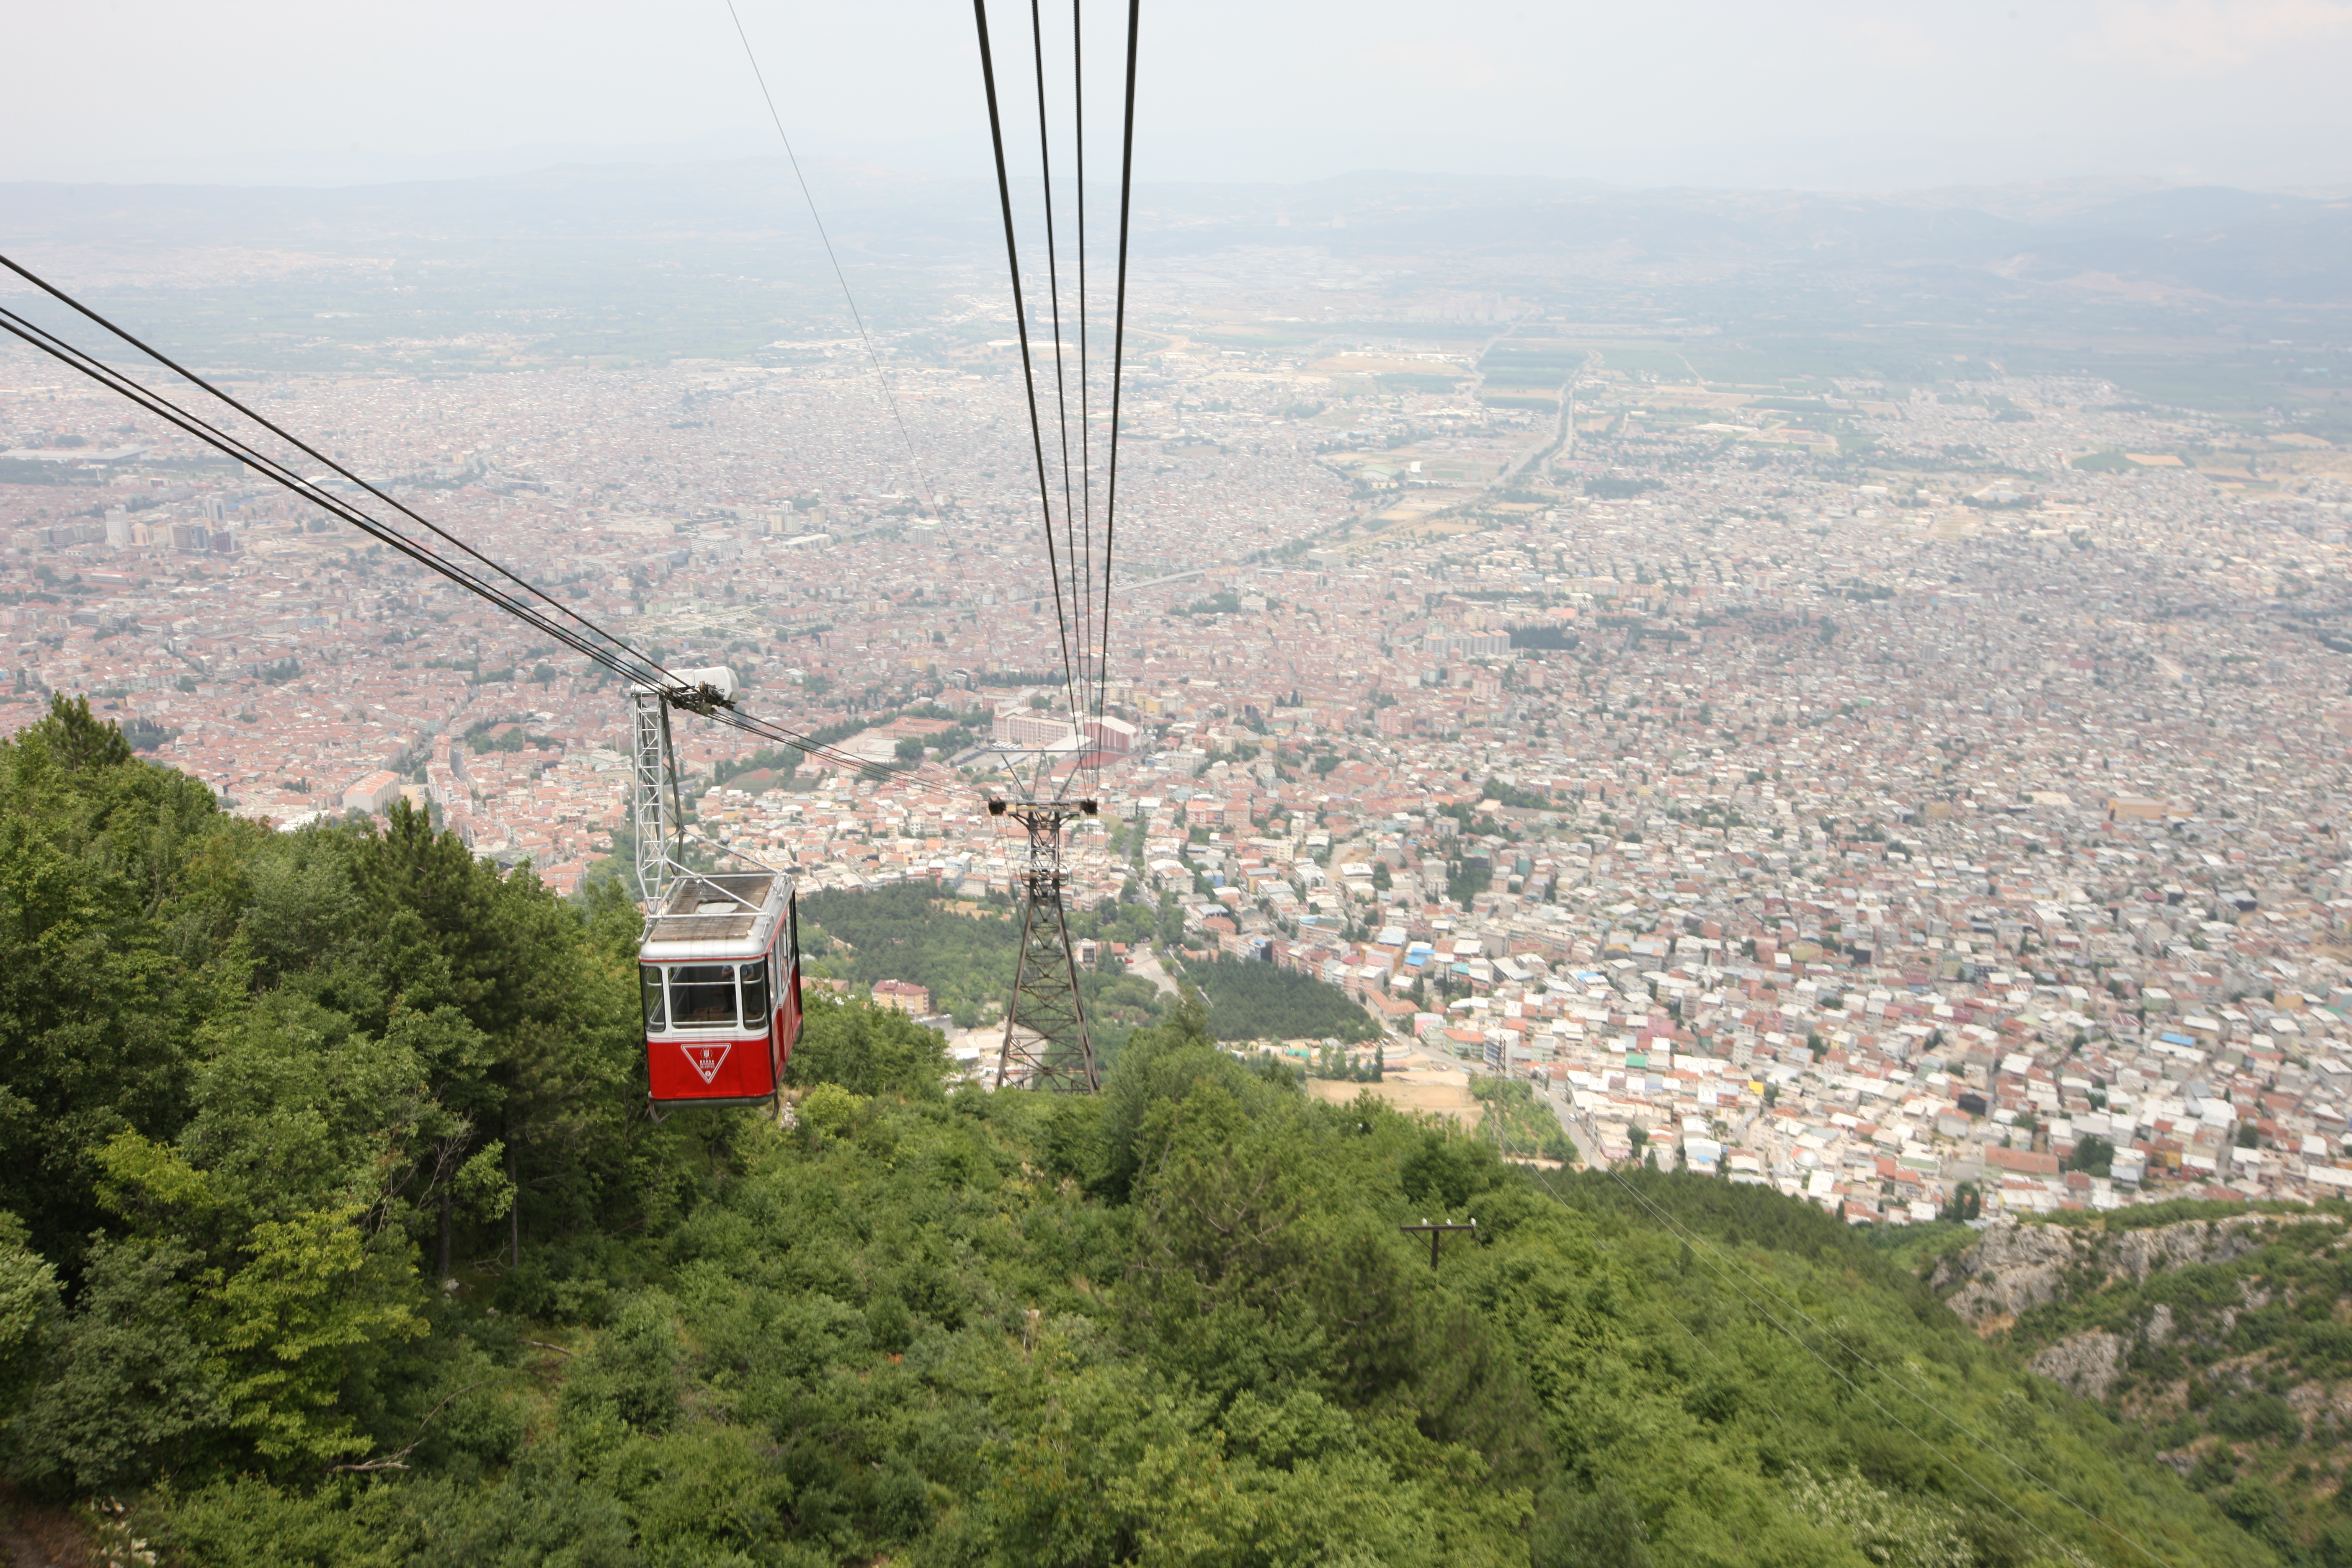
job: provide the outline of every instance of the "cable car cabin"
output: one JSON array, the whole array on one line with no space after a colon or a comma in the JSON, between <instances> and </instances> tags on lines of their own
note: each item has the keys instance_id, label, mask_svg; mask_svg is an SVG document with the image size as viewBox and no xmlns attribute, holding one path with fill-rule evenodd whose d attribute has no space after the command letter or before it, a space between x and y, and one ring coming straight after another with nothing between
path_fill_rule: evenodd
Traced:
<instances>
[{"instance_id":1,"label":"cable car cabin","mask_svg":"<svg viewBox=\"0 0 2352 1568\"><path fill-rule=\"evenodd\" d=\"M775 1095L800 1029L802 1012L795 892L791 878L771 872L683 876L648 921L639 957L651 1098L656 1104L721 1106L754 1104Z\"/></svg>"}]
</instances>

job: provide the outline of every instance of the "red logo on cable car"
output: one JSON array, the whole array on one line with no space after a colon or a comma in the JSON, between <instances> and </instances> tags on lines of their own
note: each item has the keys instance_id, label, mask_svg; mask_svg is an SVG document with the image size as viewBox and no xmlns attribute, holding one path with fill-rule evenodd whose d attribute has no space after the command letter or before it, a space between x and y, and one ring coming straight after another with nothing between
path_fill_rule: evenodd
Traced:
<instances>
[{"instance_id":1,"label":"red logo on cable car","mask_svg":"<svg viewBox=\"0 0 2352 1568\"><path fill-rule=\"evenodd\" d=\"M730 1052L733 1041L690 1042L681 1041L680 1047L691 1067L706 1086L710 1085Z\"/></svg>"}]
</instances>

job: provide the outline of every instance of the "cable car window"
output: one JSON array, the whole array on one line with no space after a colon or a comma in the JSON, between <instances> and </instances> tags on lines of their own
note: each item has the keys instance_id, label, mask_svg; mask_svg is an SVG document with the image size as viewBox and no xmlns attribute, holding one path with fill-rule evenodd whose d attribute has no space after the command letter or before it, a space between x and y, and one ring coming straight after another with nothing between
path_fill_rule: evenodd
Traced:
<instances>
[{"instance_id":1,"label":"cable car window","mask_svg":"<svg viewBox=\"0 0 2352 1568\"><path fill-rule=\"evenodd\" d=\"M742 1016L748 1027L757 1031L766 1028L769 1009L767 964L763 962L745 964L740 967L742 993Z\"/></svg>"},{"instance_id":2,"label":"cable car window","mask_svg":"<svg viewBox=\"0 0 2352 1568\"><path fill-rule=\"evenodd\" d=\"M731 964L677 965L669 971L669 1007L678 1027L732 1027L737 1024L735 967Z\"/></svg>"},{"instance_id":3,"label":"cable car window","mask_svg":"<svg viewBox=\"0 0 2352 1568\"><path fill-rule=\"evenodd\" d=\"M646 1028L650 1031L658 1031L667 1027L665 999L661 968L656 965L642 965L641 972L643 1004Z\"/></svg>"}]
</instances>

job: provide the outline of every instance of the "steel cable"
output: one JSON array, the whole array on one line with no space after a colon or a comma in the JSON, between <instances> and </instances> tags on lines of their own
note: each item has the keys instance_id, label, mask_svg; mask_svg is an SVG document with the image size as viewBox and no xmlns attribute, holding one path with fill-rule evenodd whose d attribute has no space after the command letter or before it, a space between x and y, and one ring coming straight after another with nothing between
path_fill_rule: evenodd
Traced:
<instances>
[{"instance_id":1,"label":"steel cable","mask_svg":"<svg viewBox=\"0 0 2352 1568\"><path fill-rule=\"evenodd\" d=\"M1073 727L1081 723L1080 696L1086 680L1087 622L1084 606L1089 589L1080 565L1080 541L1073 498L1065 346L1060 307L1057 238L1051 174L1050 131L1045 95L1045 73L1043 51L1041 0L1031 0L1034 68L1035 74L1049 314L1052 337L1056 417L1062 496L1063 557L1072 574L1072 616L1077 648L1076 685L1070 694ZM1081 293L1077 318L1083 323L1086 304ZM1063 612L1057 595L1057 616Z\"/></svg>"},{"instance_id":2,"label":"steel cable","mask_svg":"<svg viewBox=\"0 0 2352 1568\"><path fill-rule=\"evenodd\" d=\"M1140 0L1129 0L1125 71L1115 313L1115 330L1108 457L1104 504L1103 598L1100 652L1097 664L1096 718L1101 719L1107 700L1108 647L1111 616L1111 578L1115 537L1117 496L1132 180L1132 161Z\"/></svg>"},{"instance_id":3,"label":"steel cable","mask_svg":"<svg viewBox=\"0 0 2352 1568\"><path fill-rule=\"evenodd\" d=\"M1084 0L1072 0L1073 117L1077 288L1078 422L1080 472L1078 488L1081 555L1078 598L1082 680L1081 696L1089 703L1085 713L1072 716L1080 732L1082 756L1097 754L1082 742L1093 737L1087 730L1100 685L1101 672L1089 629L1093 622L1094 514L1088 340L1088 315L1083 23ZM1098 762L1093 771L1099 778Z\"/></svg>"},{"instance_id":4,"label":"steel cable","mask_svg":"<svg viewBox=\"0 0 2352 1568\"><path fill-rule=\"evenodd\" d=\"M8 258L0 256L0 263L180 374L184 379L411 519L487 568L546 604L547 609L393 527L272 457L13 310L0 307L0 329L257 472L630 683L662 690L682 705L751 734L790 746L814 758L864 773L879 765L696 693L682 679L654 659L311 447Z\"/></svg>"},{"instance_id":5,"label":"steel cable","mask_svg":"<svg viewBox=\"0 0 2352 1568\"><path fill-rule=\"evenodd\" d=\"M1045 457L1026 301L1022 284L1007 162L986 9L986 0L974 0L975 19L1015 315L1048 557L1067 692L1074 715L1077 710L1077 681L1071 652L1068 620L1064 603L1058 553L1055 538L1049 470Z\"/></svg>"},{"instance_id":6,"label":"steel cable","mask_svg":"<svg viewBox=\"0 0 2352 1568\"><path fill-rule=\"evenodd\" d=\"M244 442L219 430L181 406L5 309L0 309L1 328L219 450L446 577L460 584L613 670L635 679L660 681L660 677L625 667L609 647L591 641L572 629L546 620L542 613L472 574L470 570L391 530L352 505Z\"/></svg>"},{"instance_id":7,"label":"steel cable","mask_svg":"<svg viewBox=\"0 0 2352 1568\"><path fill-rule=\"evenodd\" d=\"M729 12L804 199L822 244L898 427L908 448L915 479L932 512L939 513L937 492L929 483L903 416L903 409L855 300L772 96L733 0L727 0Z\"/></svg>"},{"instance_id":8,"label":"steel cable","mask_svg":"<svg viewBox=\"0 0 2352 1568\"><path fill-rule=\"evenodd\" d=\"M514 573L479 552L332 459L105 317L5 256L0 254L0 266L13 272L302 453L398 511L601 637L619 646L620 639Z\"/></svg>"}]
</instances>

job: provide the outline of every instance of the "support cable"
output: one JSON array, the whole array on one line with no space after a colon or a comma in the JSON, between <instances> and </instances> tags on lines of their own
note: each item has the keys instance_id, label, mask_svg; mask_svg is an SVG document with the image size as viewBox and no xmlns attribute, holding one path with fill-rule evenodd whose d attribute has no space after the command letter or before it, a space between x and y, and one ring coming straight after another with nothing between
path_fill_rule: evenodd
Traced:
<instances>
[{"instance_id":1,"label":"support cable","mask_svg":"<svg viewBox=\"0 0 2352 1568\"><path fill-rule=\"evenodd\" d=\"M0 266L18 276L299 451L384 503L608 643L622 647L621 639L523 578L493 561L359 476L100 314L5 256L0 254ZM141 388L150 396L161 397L150 389ZM96 364L95 356L83 355ZM107 366L109 374L121 375Z\"/></svg>"},{"instance_id":2,"label":"support cable","mask_svg":"<svg viewBox=\"0 0 2352 1568\"><path fill-rule=\"evenodd\" d=\"M1091 636L1094 519L1088 337L1089 311L1086 186L1085 63L1082 26L1084 0L1072 0L1073 117L1077 268L1077 329L1080 482L1079 489L1079 542L1082 548L1078 619L1083 681L1080 696L1094 704L1102 681L1102 666L1097 658L1090 672L1084 668L1096 646ZM1087 714L1073 714L1074 724L1078 728L1082 754L1091 754L1086 723L1094 711L1090 705Z\"/></svg>"},{"instance_id":3,"label":"support cable","mask_svg":"<svg viewBox=\"0 0 2352 1568\"><path fill-rule=\"evenodd\" d=\"M687 692L686 682L657 661L587 619L331 460L321 458L338 475L374 494L483 565L481 572L406 535L238 437L223 430L160 393L6 308L0 308L1 329L318 507L630 683L669 692ZM775 724L705 700L692 699L685 704L742 731L793 747L818 760L861 772L874 764ZM209 383L169 360L3 256L0 262L122 338L310 456L316 450L246 409ZM555 615L489 577L492 572L544 602Z\"/></svg>"},{"instance_id":4,"label":"support cable","mask_svg":"<svg viewBox=\"0 0 2352 1568\"><path fill-rule=\"evenodd\" d=\"M1720 1369L1730 1371L1730 1363L1687 1323L1679 1313L1669 1309L1663 1314L1678 1327L1700 1352ZM1794 1421L1765 1393L1759 1390L1756 1398L1783 1426L1793 1437L1805 1436ZM1533 1177L1562 1208L1572 1207L1560 1194L1549 1173L1538 1167L1522 1167L1528 1169ZM1758 1382L1753 1365L1743 1363L1742 1368L1750 1383Z\"/></svg>"},{"instance_id":5,"label":"support cable","mask_svg":"<svg viewBox=\"0 0 2352 1568\"><path fill-rule=\"evenodd\" d=\"M635 680L678 684L667 671L618 644L597 644L569 626L551 621L534 606L372 518L347 500L323 489L249 445L221 431L174 403L5 309L0 307L0 328L246 465L614 672Z\"/></svg>"},{"instance_id":6,"label":"support cable","mask_svg":"<svg viewBox=\"0 0 2352 1568\"><path fill-rule=\"evenodd\" d=\"M975 19L1015 312L1037 474L1067 690L1075 711L1077 689L1066 622L1063 616L1061 579L1054 531L1048 473L1042 445L1042 428L1024 297L1022 288L1008 173L986 11L986 0L974 0Z\"/></svg>"},{"instance_id":7,"label":"support cable","mask_svg":"<svg viewBox=\"0 0 2352 1568\"><path fill-rule=\"evenodd\" d=\"M1097 666L1096 716L1100 719L1106 701L1105 680L1110 623L1111 576L1114 549L1128 275L1139 30L1140 0L1129 0L1125 75L1109 446L1104 510L1103 596L1100 653Z\"/></svg>"},{"instance_id":8,"label":"support cable","mask_svg":"<svg viewBox=\"0 0 2352 1568\"><path fill-rule=\"evenodd\" d=\"M727 0L728 10L742 45L820 238L888 405L908 451L915 479L933 513L939 512L935 491L929 483L903 416L903 411L893 383L882 366L872 338L859 310L781 117L733 0Z\"/></svg>"},{"instance_id":9,"label":"support cable","mask_svg":"<svg viewBox=\"0 0 2352 1568\"><path fill-rule=\"evenodd\" d=\"M1075 633L1078 650L1075 684L1070 695L1070 713L1074 727L1082 723L1081 695L1086 679L1087 640L1084 602L1091 589L1079 566L1078 521L1074 513L1065 347L1060 306L1057 241L1051 172L1050 134L1043 52L1041 0L1030 0L1033 28L1033 60L1035 76L1045 247L1063 509L1064 556L1073 577L1072 606L1066 610L1056 592L1056 615L1076 622L1064 629L1066 638ZM1085 304L1082 294L1077 315L1083 331Z\"/></svg>"}]
</instances>

